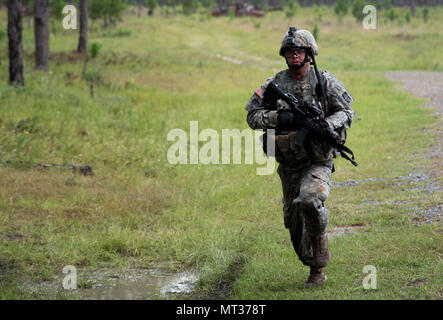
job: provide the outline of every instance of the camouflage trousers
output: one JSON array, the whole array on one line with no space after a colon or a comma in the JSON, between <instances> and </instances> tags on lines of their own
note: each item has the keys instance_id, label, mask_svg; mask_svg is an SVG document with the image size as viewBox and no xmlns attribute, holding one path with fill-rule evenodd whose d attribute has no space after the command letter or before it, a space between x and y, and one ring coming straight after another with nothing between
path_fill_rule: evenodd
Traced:
<instances>
[{"instance_id":1,"label":"camouflage trousers","mask_svg":"<svg viewBox=\"0 0 443 320\"><path fill-rule=\"evenodd\" d=\"M326 160L328 161L316 162L302 168L298 168L284 163L280 164L277 171L281 179L283 192L283 201L284 223L285 227L289 229L291 240L295 251L302 263L308 266L316 266L313 260L313 252L312 248L311 237L326 232L326 228L328 223L328 212L324 204L329 194L330 188L329 181L333 166L332 160Z\"/></svg>"}]
</instances>

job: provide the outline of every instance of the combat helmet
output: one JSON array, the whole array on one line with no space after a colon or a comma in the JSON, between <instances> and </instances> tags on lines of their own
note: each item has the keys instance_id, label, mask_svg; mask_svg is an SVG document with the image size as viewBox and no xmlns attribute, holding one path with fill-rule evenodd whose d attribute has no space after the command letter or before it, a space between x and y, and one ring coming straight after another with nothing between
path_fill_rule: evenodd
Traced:
<instances>
[{"instance_id":1,"label":"combat helmet","mask_svg":"<svg viewBox=\"0 0 443 320\"><path fill-rule=\"evenodd\" d=\"M307 30L302 29L298 29L295 27L290 27L288 31L283 38L280 50L279 52L280 56L284 57L284 53L285 49L290 48L288 47L295 46L300 48L304 48L311 49L312 55L318 55L318 48L315 39L311 33Z\"/></svg>"}]
</instances>

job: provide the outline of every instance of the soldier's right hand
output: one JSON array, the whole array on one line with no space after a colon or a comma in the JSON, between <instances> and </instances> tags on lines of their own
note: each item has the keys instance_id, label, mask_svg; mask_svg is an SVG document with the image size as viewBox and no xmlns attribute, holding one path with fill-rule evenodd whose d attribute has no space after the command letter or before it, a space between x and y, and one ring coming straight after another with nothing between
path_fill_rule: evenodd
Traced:
<instances>
[{"instance_id":1,"label":"soldier's right hand","mask_svg":"<svg viewBox=\"0 0 443 320\"><path fill-rule=\"evenodd\" d=\"M340 134L336 131L330 127L327 127L326 130L329 135L335 139L338 143L342 143L340 136Z\"/></svg>"}]
</instances>

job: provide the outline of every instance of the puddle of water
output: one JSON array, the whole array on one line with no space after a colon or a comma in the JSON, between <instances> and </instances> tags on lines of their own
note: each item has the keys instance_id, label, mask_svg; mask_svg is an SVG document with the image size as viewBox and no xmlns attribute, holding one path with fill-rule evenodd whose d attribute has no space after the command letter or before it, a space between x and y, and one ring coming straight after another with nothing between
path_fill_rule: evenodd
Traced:
<instances>
[{"instance_id":1,"label":"puddle of water","mask_svg":"<svg viewBox=\"0 0 443 320\"><path fill-rule=\"evenodd\" d=\"M92 288L80 289L78 291L80 299L91 300L129 300L150 299L167 298L171 294L190 293L197 282L197 278L192 272L184 272L179 274L167 272L162 270L155 269L153 270L139 270L120 276L109 276L99 280L96 278Z\"/></svg>"},{"instance_id":2,"label":"puddle of water","mask_svg":"<svg viewBox=\"0 0 443 320\"><path fill-rule=\"evenodd\" d=\"M124 272L120 272L114 269L103 269L92 271L77 270L77 289L65 291L62 285L64 275L59 274L54 276L53 280L39 283L35 283L28 281L24 286L27 291L36 293L42 298L57 299L57 294L63 292L71 294L81 300L138 300L169 299L175 294L182 294L191 293L197 283L198 279L195 273L190 271L175 273L168 271L163 265L158 265L151 269L131 269Z\"/></svg>"},{"instance_id":3,"label":"puddle of water","mask_svg":"<svg viewBox=\"0 0 443 320\"><path fill-rule=\"evenodd\" d=\"M179 275L172 281L167 285L162 287L160 291L162 296L166 297L170 294L175 294L190 293L195 285L198 279L197 278L194 274L190 273L184 273Z\"/></svg>"}]
</instances>

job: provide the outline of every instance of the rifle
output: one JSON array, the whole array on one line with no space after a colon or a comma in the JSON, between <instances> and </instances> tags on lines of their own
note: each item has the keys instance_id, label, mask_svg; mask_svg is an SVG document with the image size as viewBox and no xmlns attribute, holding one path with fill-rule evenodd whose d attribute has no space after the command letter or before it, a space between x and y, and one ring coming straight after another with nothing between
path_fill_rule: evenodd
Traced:
<instances>
[{"instance_id":1,"label":"rifle","mask_svg":"<svg viewBox=\"0 0 443 320\"><path fill-rule=\"evenodd\" d=\"M300 104L297 98L290 94L283 92L274 82L268 83L268 85L264 93L264 103L270 107L276 106L277 100L281 99L289 105L290 111L294 115L296 124L300 129L296 136L295 143L300 146L304 146L308 135L319 141L324 141L330 146L338 150L341 156L352 163L355 167L359 165L354 161L354 155L351 149L345 146L341 140L339 134L331 128L329 126L325 119L322 111L313 104L309 105L306 103Z\"/></svg>"}]
</instances>

